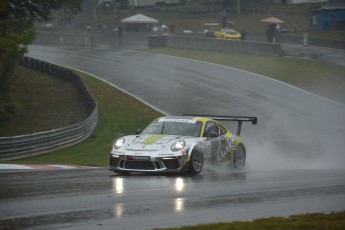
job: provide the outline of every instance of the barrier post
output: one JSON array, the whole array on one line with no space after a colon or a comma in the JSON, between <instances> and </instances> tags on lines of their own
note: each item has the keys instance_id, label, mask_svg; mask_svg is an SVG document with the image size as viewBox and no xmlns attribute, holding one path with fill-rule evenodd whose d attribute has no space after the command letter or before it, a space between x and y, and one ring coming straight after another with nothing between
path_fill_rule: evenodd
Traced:
<instances>
[{"instance_id":1,"label":"barrier post","mask_svg":"<svg viewBox=\"0 0 345 230\"><path fill-rule=\"evenodd\" d=\"M304 46L307 46L308 44L308 34L306 31L303 36L303 42Z\"/></svg>"}]
</instances>

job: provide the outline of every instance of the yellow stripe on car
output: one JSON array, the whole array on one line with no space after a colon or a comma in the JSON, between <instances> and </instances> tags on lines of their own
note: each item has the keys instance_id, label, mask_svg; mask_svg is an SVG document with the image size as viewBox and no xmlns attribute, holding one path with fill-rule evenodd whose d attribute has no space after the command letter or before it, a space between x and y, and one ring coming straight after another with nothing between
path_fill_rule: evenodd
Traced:
<instances>
[{"instance_id":1,"label":"yellow stripe on car","mask_svg":"<svg viewBox=\"0 0 345 230\"><path fill-rule=\"evenodd\" d=\"M145 139L143 143L146 144L152 144L163 138L167 136L168 135L159 134L155 134L150 136L146 139Z\"/></svg>"}]
</instances>

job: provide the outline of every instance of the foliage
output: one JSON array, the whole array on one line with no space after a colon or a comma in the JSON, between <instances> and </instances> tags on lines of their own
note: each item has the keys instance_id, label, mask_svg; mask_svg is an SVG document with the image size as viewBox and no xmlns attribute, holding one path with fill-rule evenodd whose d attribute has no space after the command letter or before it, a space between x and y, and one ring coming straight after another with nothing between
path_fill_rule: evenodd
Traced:
<instances>
[{"instance_id":1,"label":"foliage","mask_svg":"<svg viewBox=\"0 0 345 230\"><path fill-rule=\"evenodd\" d=\"M62 8L69 9L74 14L80 10L81 4L81 0L3 0L0 4L0 19L10 19L19 21L23 21L31 24L35 21L46 21L50 19L51 14L51 10L56 10Z\"/></svg>"},{"instance_id":2,"label":"foliage","mask_svg":"<svg viewBox=\"0 0 345 230\"><path fill-rule=\"evenodd\" d=\"M15 110L14 111L15 105L14 100L11 95L12 77L13 70L16 62L19 57L27 51L27 46L32 40L34 36L34 32L31 26L24 22L16 21L15 22L8 20L1 20L0 23L0 119L6 119L10 117L14 114Z\"/></svg>"},{"instance_id":3,"label":"foliage","mask_svg":"<svg viewBox=\"0 0 345 230\"><path fill-rule=\"evenodd\" d=\"M27 52L27 47L34 39L33 21L43 21L48 20L51 14L51 10L58 9L63 7L68 8L74 13L80 9L81 4L81 0L2 0L0 3L0 120L8 119L14 115L15 111L15 100L12 94L11 96L12 80L12 76L15 64L18 60L20 56Z\"/></svg>"}]
</instances>

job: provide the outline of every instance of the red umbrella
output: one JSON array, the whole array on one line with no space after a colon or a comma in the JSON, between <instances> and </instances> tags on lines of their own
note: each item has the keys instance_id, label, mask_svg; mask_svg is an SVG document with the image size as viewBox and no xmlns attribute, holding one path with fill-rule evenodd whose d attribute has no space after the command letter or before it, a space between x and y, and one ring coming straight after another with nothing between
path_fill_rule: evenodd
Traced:
<instances>
[{"instance_id":1,"label":"red umbrella","mask_svg":"<svg viewBox=\"0 0 345 230\"><path fill-rule=\"evenodd\" d=\"M262 19L259 21L264 22L275 24L284 23L285 23L284 21L274 17L270 17L268 18Z\"/></svg>"}]
</instances>

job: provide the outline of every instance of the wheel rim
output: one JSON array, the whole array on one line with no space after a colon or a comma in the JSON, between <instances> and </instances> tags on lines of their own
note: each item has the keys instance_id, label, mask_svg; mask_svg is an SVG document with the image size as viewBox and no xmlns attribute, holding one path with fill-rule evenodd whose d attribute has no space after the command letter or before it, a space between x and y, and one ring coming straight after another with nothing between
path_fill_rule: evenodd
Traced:
<instances>
[{"instance_id":1,"label":"wheel rim","mask_svg":"<svg viewBox=\"0 0 345 230\"><path fill-rule=\"evenodd\" d=\"M236 167L240 169L244 167L245 161L244 156L244 152L242 148L238 148L236 152L235 157Z\"/></svg>"},{"instance_id":2,"label":"wheel rim","mask_svg":"<svg viewBox=\"0 0 345 230\"><path fill-rule=\"evenodd\" d=\"M192 161L195 170L199 172L200 171L202 170L203 165L202 158L200 154L195 154L195 156L193 158L193 163Z\"/></svg>"}]
</instances>

